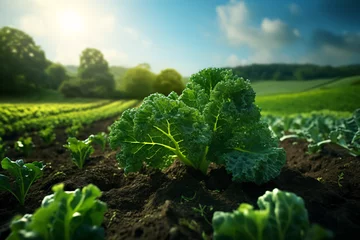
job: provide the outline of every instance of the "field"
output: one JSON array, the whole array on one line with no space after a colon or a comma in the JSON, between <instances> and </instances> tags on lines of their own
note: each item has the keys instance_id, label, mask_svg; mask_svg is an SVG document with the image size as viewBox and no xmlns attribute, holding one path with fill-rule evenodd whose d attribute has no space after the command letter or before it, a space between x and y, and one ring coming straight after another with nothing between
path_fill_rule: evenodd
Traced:
<instances>
[{"instance_id":1,"label":"field","mask_svg":"<svg viewBox=\"0 0 360 240\"><path fill-rule=\"evenodd\" d=\"M119 119L126 109L139 107L141 100L104 100L82 99L66 100L59 98L48 101L44 98L27 103L14 100L0 102L0 135L5 156L12 160L23 159L27 163L42 161L46 166L43 171L43 176L32 185L22 207L10 192L0 191L0 238L3 239L10 233L9 226L11 219L18 214L33 213L40 205L44 197L52 193L52 186L63 182L65 191L72 191L90 184L96 185L102 192L101 200L108 205L102 225L107 239L212 239L213 235L212 217L215 211L231 212L239 207L240 203L246 202L255 206L258 197L275 188L295 193L304 199L311 223L316 223L332 231L336 239L355 239L360 229L360 179L358 175L360 168L359 154L354 154L358 149L355 144L344 141L340 131L337 142L322 144L323 141L327 141L332 131L337 131L339 126L353 128L346 121L360 105L359 85L352 85L357 80L353 78L337 86L331 79L314 81L303 87L290 83L283 88L257 94L256 103L262 108L262 112L277 138L287 136L278 143L286 151L286 163L279 175L266 183L258 184L250 182L234 182L223 164L210 163L206 176L197 170L182 163L178 158L162 171L152 166L142 166L139 172L125 173L124 168L120 168L116 155L117 151L110 148L108 142L103 150L98 144L94 146L95 151L88 158L82 170L73 163L71 152L64 147L70 135L82 140L102 132L110 134L109 126ZM20 137L31 137L31 145L28 150L14 147ZM320 145L318 150L310 153L308 148L310 144ZM44 129L50 129L49 135L42 135ZM55 137L52 141L46 141L53 133ZM8 175L6 171L2 169L0 174ZM160 116L149 111L154 118ZM254 84L254 90L258 89L259 85ZM134 157L141 148L133 152ZM146 121L153 121L149 116Z\"/></svg>"}]
</instances>

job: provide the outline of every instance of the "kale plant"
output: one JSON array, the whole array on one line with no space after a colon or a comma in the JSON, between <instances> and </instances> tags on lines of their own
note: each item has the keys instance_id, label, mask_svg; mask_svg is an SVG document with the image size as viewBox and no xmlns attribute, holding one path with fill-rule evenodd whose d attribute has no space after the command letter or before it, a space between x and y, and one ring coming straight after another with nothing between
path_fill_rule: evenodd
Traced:
<instances>
[{"instance_id":1,"label":"kale plant","mask_svg":"<svg viewBox=\"0 0 360 240\"><path fill-rule=\"evenodd\" d=\"M44 129L40 131L39 130L39 135L43 141L44 143L50 145L48 144L54 143L52 142L56 139L56 135L53 128L52 127L48 127Z\"/></svg>"},{"instance_id":2,"label":"kale plant","mask_svg":"<svg viewBox=\"0 0 360 240\"><path fill-rule=\"evenodd\" d=\"M274 239L283 240L289 239L294 240L319 240L332 239L333 233L315 224L311 225L309 222L308 213L302 198L292 193L274 189L272 192L268 191L262 196L258 198L257 203L260 210L254 210L252 205L246 203L242 203L239 208L231 213L227 212L215 212L212 220L214 232L214 240L226 239L231 240L243 239L244 240L270 240Z\"/></svg>"},{"instance_id":3,"label":"kale plant","mask_svg":"<svg viewBox=\"0 0 360 240\"><path fill-rule=\"evenodd\" d=\"M63 190L64 184L59 184L52 187L54 194L46 196L43 200L40 208L37 209L34 214L27 214L22 217L16 217L11 224L11 233L7 240L39 239L46 240L101 240L105 239L105 235L104 230L101 226L107 208L106 204L98 199L101 195L101 191L95 186L90 184L82 189L77 189L68 193Z\"/></svg>"},{"instance_id":4,"label":"kale plant","mask_svg":"<svg viewBox=\"0 0 360 240\"><path fill-rule=\"evenodd\" d=\"M105 149L107 141L107 134L104 132L100 132L102 133L99 133L95 135L90 135L89 138L92 142L97 144L101 146L102 151L105 151Z\"/></svg>"},{"instance_id":5,"label":"kale plant","mask_svg":"<svg viewBox=\"0 0 360 240\"><path fill-rule=\"evenodd\" d=\"M43 174L43 169L45 166L40 162L24 163L23 159L12 161L8 158L4 158L1 162L1 165L3 169L8 171L10 175L11 175L15 178L14 182L4 175L0 174L0 190L4 190L8 191L15 196L21 205L24 205L25 198L33 182L40 178Z\"/></svg>"},{"instance_id":6,"label":"kale plant","mask_svg":"<svg viewBox=\"0 0 360 240\"><path fill-rule=\"evenodd\" d=\"M32 153L33 149L35 146L32 141L32 138L30 137L21 137L14 143L15 150L21 153L25 156L29 156Z\"/></svg>"},{"instance_id":7,"label":"kale plant","mask_svg":"<svg viewBox=\"0 0 360 240\"><path fill-rule=\"evenodd\" d=\"M91 138L88 138L82 141L77 139L73 137L71 137L67 139L67 144L63 146L69 150L71 154L72 160L76 166L80 169L82 169L85 162L90 156L94 151L94 149L91 144L92 143Z\"/></svg>"},{"instance_id":8,"label":"kale plant","mask_svg":"<svg viewBox=\"0 0 360 240\"><path fill-rule=\"evenodd\" d=\"M138 108L128 109L123 113L121 118L112 125L109 138L110 146L114 149L121 148L117 155L117 159L121 167L127 172L137 171L142 167L144 162L150 166L158 168L165 168L176 159L206 174L210 162L224 164L228 172L232 174L234 181L243 182L248 181L262 184L279 175L281 169L285 163L285 152L282 148L278 148L278 141L273 138L267 124L260 119L260 109L254 104L255 94L249 81L234 75L231 70L209 68L192 75L186 87L179 97L174 91L167 96L156 93L145 98L142 104Z\"/></svg>"}]
</instances>

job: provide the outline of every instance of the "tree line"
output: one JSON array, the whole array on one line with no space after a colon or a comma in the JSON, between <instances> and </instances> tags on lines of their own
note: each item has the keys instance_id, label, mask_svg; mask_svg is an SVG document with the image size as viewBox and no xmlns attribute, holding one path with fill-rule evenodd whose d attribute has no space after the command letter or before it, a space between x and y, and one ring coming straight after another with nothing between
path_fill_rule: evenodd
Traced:
<instances>
[{"instance_id":1,"label":"tree line","mask_svg":"<svg viewBox=\"0 0 360 240\"><path fill-rule=\"evenodd\" d=\"M266 80L278 80L282 81L291 80L308 80L330 78L353 76L356 75L360 75L360 64L352 65L339 66L335 67L331 66L322 66L311 64L251 64L253 65L239 66L232 68L234 72L238 75L251 80L251 81Z\"/></svg>"}]
</instances>

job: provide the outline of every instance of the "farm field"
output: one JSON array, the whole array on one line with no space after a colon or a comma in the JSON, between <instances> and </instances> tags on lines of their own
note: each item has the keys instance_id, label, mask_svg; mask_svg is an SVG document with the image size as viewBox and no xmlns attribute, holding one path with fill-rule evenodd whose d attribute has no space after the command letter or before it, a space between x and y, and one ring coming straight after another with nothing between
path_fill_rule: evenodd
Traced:
<instances>
[{"instance_id":1,"label":"farm field","mask_svg":"<svg viewBox=\"0 0 360 240\"><path fill-rule=\"evenodd\" d=\"M15 103L1 103L3 133L1 145L5 156L12 160L23 159L27 163L41 161L46 165L41 178L32 185L22 207L10 192L0 191L0 239L10 234L9 223L16 214L33 213L40 205L43 198L52 193L52 186L63 182L65 191L71 191L92 184L96 185L102 192L100 200L108 205L101 226L105 231L106 239L213 239L213 231L212 218L215 211L231 212L245 202L255 206L258 198L268 191L275 189L292 192L303 198L311 223L316 223L333 232L335 239L356 239L356 234L360 229L359 215L360 211L360 180L357 175L360 169L360 150L356 131L359 127L359 113L355 111L358 104L354 101L345 108L348 99L357 99L356 88L332 89L319 89L301 93L260 96L255 101L264 108L264 119L269 125L277 139L281 139L278 146L284 149L286 154L286 161L278 176L264 183L235 182L225 166L211 163L205 176L201 171L185 165L178 159L163 170L148 166L142 166L138 172L125 173L124 168L120 168L116 150L110 148L108 142L103 150L100 145L94 145L95 150L89 157L81 170L70 160L74 157L64 146L68 141L69 136L84 140L99 133L111 134L110 127L126 109L142 106L139 100L116 100L86 101L82 103L39 103L33 104ZM31 137L30 147L21 149L14 147L20 137ZM45 129L52 129L47 136L54 134L55 138L51 142L40 133ZM325 104L331 98L335 98L336 107L325 110ZM319 107L302 106L316 101ZM350 92L347 96L340 97L344 89ZM157 114L155 109L142 114ZM141 148L131 153L136 157ZM175 115L166 115L169 122ZM8 173L2 168L0 174ZM331 138L336 133L337 141ZM167 111L165 105L160 110ZM126 128L119 128L126 133Z\"/></svg>"}]
</instances>

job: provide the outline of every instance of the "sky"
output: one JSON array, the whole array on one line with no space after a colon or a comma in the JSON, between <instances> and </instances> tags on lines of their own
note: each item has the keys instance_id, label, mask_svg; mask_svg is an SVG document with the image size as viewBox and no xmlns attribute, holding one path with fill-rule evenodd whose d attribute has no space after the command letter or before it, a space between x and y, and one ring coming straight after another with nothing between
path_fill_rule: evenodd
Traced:
<instances>
[{"instance_id":1,"label":"sky","mask_svg":"<svg viewBox=\"0 0 360 240\"><path fill-rule=\"evenodd\" d=\"M310 63L335 66L360 63L360 1L351 0L147 0L0 0L0 27L8 26L17 28L32 36L37 45L41 46L49 60L66 65L78 65L81 52L86 48L95 48L101 51L110 65L132 67L145 62L150 64L153 72L158 73L165 68L174 68L184 76L188 76L206 67L231 67L256 63Z\"/></svg>"}]
</instances>

